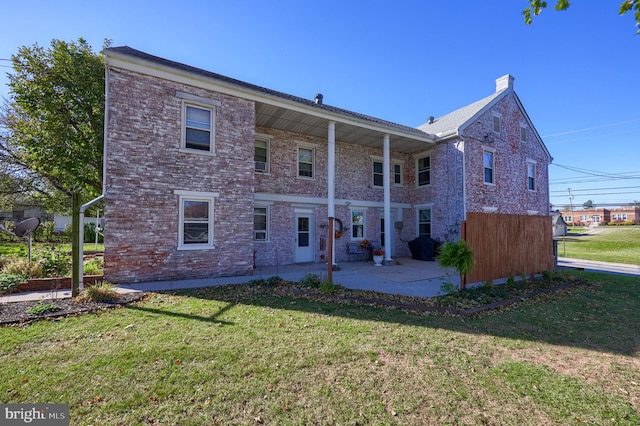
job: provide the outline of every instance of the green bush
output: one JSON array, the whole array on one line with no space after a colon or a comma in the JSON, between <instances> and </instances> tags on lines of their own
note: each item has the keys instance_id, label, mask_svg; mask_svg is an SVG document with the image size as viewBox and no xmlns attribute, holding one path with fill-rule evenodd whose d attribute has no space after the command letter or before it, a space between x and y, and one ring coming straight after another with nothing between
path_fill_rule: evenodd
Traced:
<instances>
[{"instance_id":1,"label":"green bush","mask_svg":"<svg viewBox=\"0 0 640 426\"><path fill-rule=\"evenodd\" d=\"M72 261L71 257L68 253L50 248L52 249L42 249L37 251L36 254L37 258L42 262L43 268L43 276L50 277L66 276L70 274Z\"/></svg>"},{"instance_id":2,"label":"green bush","mask_svg":"<svg viewBox=\"0 0 640 426\"><path fill-rule=\"evenodd\" d=\"M332 294L336 293L338 286L333 283L329 281L324 281L320 284L319 288L321 293L328 294Z\"/></svg>"},{"instance_id":3,"label":"green bush","mask_svg":"<svg viewBox=\"0 0 640 426\"><path fill-rule=\"evenodd\" d=\"M56 306L52 303L45 303L39 302L38 304L32 307L26 311L28 314L35 315L42 315L48 313L54 312L60 310L60 308Z\"/></svg>"},{"instance_id":4,"label":"green bush","mask_svg":"<svg viewBox=\"0 0 640 426\"><path fill-rule=\"evenodd\" d=\"M322 281L318 275L316 274L307 274L300 280L299 284L306 287L315 288L320 288Z\"/></svg>"},{"instance_id":5,"label":"green bush","mask_svg":"<svg viewBox=\"0 0 640 426\"><path fill-rule=\"evenodd\" d=\"M91 286L87 286L84 291L82 295L79 297L79 301L106 302L111 302L116 300L119 296L116 290L115 286L107 282L103 281Z\"/></svg>"},{"instance_id":6,"label":"green bush","mask_svg":"<svg viewBox=\"0 0 640 426\"><path fill-rule=\"evenodd\" d=\"M40 259L34 258L31 262L25 257L8 257L4 259L4 263L2 269L2 274L13 275L22 275L28 278L40 278L44 276L44 261Z\"/></svg>"},{"instance_id":7,"label":"green bush","mask_svg":"<svg viewBox=\"0 0 640 426\"><path fill-rule=\"evenodd\" d=\"M439 254L437 258L440 265L444 267L448 267L455 268L462 277L467 276L475 264L475 261L473 257L473 252L468 246L464 240L459 240L455 242L448 242L441 246Z\"/></svg>"},{"instance_id":8,"label":"green bush","mask_svg":"<svg viewBox=\"0 0 640 426\"><path fill-rule=\"evenodd\" d=\"M51 242L53 239L55 226L55 222L51 221L47 221L40 223L34 234L34 240L44 242Z\"/></svg>"},{"instance_id":9,"label":"green bush","mask_svg":"<svg viewBox=\"0 0 640 426\"><path fill-rule=\"evenodd\" d=\"M104 261L102 257L94 257L84 262L83 268L84 274L89 275L102 275L103 271Z\"/></svg>"},{"instance_id":10,"label":"green bush","mask_svg":"<svg viewBox=\"0 0 640 426\"><path fill-rule=\"evenodd\" d=\"M26 281L27 277L23 274L11 274L3 272L0 275L0 295L13 292L17 288L18 284L22 283L22 282Z\"/></svg>"},{"instance_id":11,"label":"green bush","mask_svg":"<svg viewBox=\"0 0 640 426\"><path fill-rule=\"evenodd\" d=\"M634 223L631 221L612 221L607 223L608 226L632 226Z\"/></svg>"}]
</instances>

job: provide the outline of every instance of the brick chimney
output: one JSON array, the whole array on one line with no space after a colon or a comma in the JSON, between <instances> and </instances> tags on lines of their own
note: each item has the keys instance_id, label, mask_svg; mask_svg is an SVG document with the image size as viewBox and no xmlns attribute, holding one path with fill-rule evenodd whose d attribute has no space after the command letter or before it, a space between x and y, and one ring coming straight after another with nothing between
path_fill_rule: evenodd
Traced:
<instances>
[{"instance_id":1,"label":"brick chimney","mask_svg":"<svg viewBox=\"0 0 640 426\"><path fill-rule=\"evenodd\" d=\"M508 89L513 90L514 86L514 80L515 78L509 74L507 74L497 79L496 80L496 92L499 92L503 90Z\"/></svg>"}]
</instances>

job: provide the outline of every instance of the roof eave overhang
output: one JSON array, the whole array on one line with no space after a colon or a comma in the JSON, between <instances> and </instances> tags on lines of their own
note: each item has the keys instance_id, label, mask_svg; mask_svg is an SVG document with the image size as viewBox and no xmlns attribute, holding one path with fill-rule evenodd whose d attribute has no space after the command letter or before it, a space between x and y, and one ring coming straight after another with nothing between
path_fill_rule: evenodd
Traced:
<instances>
[{"instance_id":1,"label":"roof eave overhang","mask_svg":"<svg viewBox=\"0 0 640 426\"><path fill-rule=\"evenodd\" d=\"M324 119L369 130L413 140L424 143L436 143L437 136L426 133L408 132L400 129L350 117L338 113L317 108L273 95L237 85L206 76L151 61L124 53L106 50L105 55L105 66L124 69L135 72L184 84L193 85L221 93L274 106Z\"/></svg>"}]
</instances>

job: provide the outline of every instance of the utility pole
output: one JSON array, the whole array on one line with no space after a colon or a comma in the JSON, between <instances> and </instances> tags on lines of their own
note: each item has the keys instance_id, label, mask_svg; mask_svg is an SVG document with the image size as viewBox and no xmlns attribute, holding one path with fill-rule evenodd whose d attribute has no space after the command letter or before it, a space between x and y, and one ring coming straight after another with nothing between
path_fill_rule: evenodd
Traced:
<instances>
[{"instance_id":1,"label":"utility pole","mask_svg":"<svg viewBox=\"0 0 640 426\"><path fill-rule=\"evenodd\" d=\"M569 199L570 207L570 211L572 223L572 227L576 228L575 227L575 223L573 215L573 208L572 201L573 197L571 192L571 188L568 188Z\"/></svg>"}]
</instances>

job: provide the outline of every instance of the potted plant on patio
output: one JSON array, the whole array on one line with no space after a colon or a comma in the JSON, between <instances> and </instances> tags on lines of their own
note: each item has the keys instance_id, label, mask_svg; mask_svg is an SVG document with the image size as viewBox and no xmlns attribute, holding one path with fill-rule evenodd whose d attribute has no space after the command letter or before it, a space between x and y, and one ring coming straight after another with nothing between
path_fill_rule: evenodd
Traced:
<instances>
[{"instance_id":1,"label":"potted plant on patio","mask_svg":"<svg viewBox=\"0 0 640 426\"><path fill-rule=\"evenodd\" d=\"M376 249L378 250L373 250L372 254L375 266L381 266L382 262L384 258L384 251L381 249Z\"/></svg>"}]
</instances>

